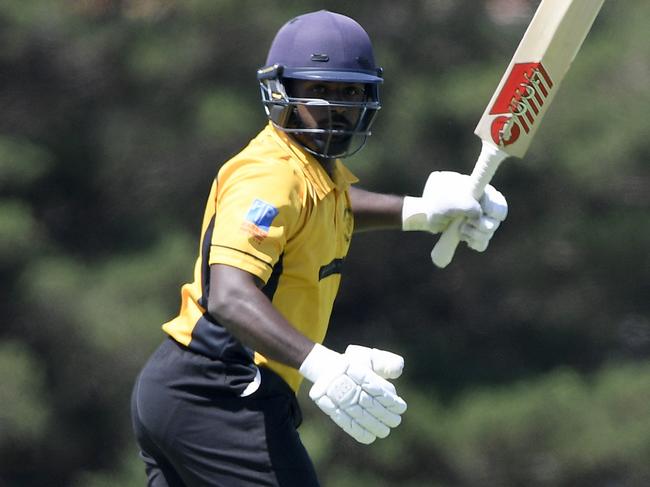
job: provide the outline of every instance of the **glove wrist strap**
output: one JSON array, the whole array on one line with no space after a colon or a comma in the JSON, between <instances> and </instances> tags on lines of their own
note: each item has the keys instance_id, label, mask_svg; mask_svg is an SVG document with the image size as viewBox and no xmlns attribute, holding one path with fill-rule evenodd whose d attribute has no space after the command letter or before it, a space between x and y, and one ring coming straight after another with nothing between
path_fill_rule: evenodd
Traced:
<instances>
[{"instance_id":1,"label":"glove wrist strap","mask_svg":"<svg viewBox=\"0 0 650 487\"><path fill-rule=\"evenodd\" d=\"M332 365L340 361L342 355L320 344L316 343L301 365L299 371L305 378L313 383L325 372L331 369Z\"/></svg>"},{"instance_id":2,"label":"glove wrist strap","mask_svg":"<svg viewBox=\"0 0 650 487\"><path fill-rule=\"evenodd\" d=\"M426 227L427 219L426 213L422 211L421 204L421 198L417 197L405 196L402 209L402 231L416 231L421 230Z\"/></svg>"}]
</instances>

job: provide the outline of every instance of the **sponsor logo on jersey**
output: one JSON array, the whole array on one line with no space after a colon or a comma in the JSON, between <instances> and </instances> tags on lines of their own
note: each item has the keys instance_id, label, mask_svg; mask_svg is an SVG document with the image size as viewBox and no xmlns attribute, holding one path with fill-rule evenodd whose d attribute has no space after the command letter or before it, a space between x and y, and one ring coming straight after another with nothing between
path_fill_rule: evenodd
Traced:
<instances>
[{"instance_id":1,"label":"sponsor logo on jersey","mask_svg":"<svg viewBox=\"0 0 650 487\"><path fill-rule=\"evenodd\" d=\"M258 241L262 241L268 234L271 225L274 219L279 213L278 209L272 205L260 199L255 199L248 211L242 224L242 229Z\"/></svg>"}]
</instances>

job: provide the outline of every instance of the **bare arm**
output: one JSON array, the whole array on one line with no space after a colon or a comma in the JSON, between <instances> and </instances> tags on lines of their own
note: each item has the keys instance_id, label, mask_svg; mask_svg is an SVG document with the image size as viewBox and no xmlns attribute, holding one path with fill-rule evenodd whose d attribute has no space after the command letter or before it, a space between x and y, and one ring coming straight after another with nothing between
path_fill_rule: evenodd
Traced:
<instances>
[{"instance_id":1,"label":"bare arm","mask_svg":"<svg viewBox=\"0 0 650 487\"><path fill-rule=\"evenodd\" d=\"M349 191L355 223L355 231L360 231L380 229L402 229L402 216L403 197L399 196L370 192L356 187L351 187Z\"/></svg>"},{"instance_id":2,"label":"bare arm","mask_svg":"<svg viewBox=\"0 0 650 487\"><path fill-rule=\"evenodd\" d=\"M210 267L211 284L207 311L234 336L244 344L268 358L296 368L300 366L315 344L295 329L276 309L260 289L262 283L257 277L243 270L226 265L216 264Z\"/></svg>"}]
</instances>

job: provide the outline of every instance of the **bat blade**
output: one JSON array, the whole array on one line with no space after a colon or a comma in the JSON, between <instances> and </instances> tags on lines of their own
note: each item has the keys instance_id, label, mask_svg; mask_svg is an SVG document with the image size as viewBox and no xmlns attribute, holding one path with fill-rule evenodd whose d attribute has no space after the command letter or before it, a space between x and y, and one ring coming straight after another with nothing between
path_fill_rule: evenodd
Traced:
<instances>
[{"instance_id":1,"label":"bat blade","mask_svg":"<svg viewBox=\"0 0 650 487\"><path fill-rule=\"evenodd\" d=\"M471 175L473 196L478 199L482 196L485 187L490 181L502 161L509 156L520 157L524 156L561 82L576 56L605 0L542 0L509 65L474 132L483 140L481 153ZM436 266L443 268L450 264L459 241L459 228L462 220L458 219L450 224L434 247L431 257Z\"/></svg>"},{"instance_id":2,"label":"bat blade","mask_svg":"<svg viewBox=\"0 0 650 487\"><path fill-rule=\"evenodd\" d=\"M577 54L605 0L542 0L509 65L475 130L475 134L514 157L524 156L539 126L561 83Z\"/></svg>"}]
</instances>

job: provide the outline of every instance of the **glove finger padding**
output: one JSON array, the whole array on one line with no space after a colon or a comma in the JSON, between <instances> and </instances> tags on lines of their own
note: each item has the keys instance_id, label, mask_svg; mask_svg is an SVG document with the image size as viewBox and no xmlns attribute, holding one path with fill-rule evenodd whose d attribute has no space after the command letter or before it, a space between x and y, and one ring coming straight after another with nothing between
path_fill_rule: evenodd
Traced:
<instances>
[{"instance_id":1,"label":"glove finger padding","mask_svg":"<svg viewBox=\"0 0 650 487\"><path fill-rule=\"evenodd\" d=\"M351 406L345 409L345 412L350 416L361 426L374 435L381 438L387 437L390 432L390 428L395 426L389 425L379 417L382 416L381 411L377 410L382 407L376 403L369 408L364 407L361 402L357 405ZM362 392L362 396L366 393Z\"/></svg>"},{"instance_id":2,"label":"glove finger padding","mask_svg":"<svg viewBox=\"0 0 650 487\"><path fill-rule=\"evenodd\" d=\"M401 422L401 415L406 409L406 404L396 393L394 386L368 368L360 364L350 364L345 371L336 370L318 379L311 389L309 395L323 412L330 416L335 423L361 443L370 443L378 437L385 438L390 432L390 428L398 426Z\"/></svg>"},{"instance_id":3,"label":"glove finger padding","mask_svg":"<svg viewBox=\"0 0 650 487\"><path fill-rule=\"evenodd\" d=\"M401 418L400 413L395 412L388 409L377 400L365 392L362 392L359 402L361 406L372 414L372 415L383 423L391 428L397 427L401 422Z\"/></svg>"},{"instance_id":4,"label":"glove finger padding","mask_svg":"<svg viewBox=\"0 0 650 487\"><path fill-rule=\"evenodd\" d=\"M348 367L347 374L355 382L378 403L390 412L397 414L403 414L406 410L406 404L396 393L394 385L374 373L370 369L354 363Z\"/></svg>"},{"instance_id":5,"label":"glove finger padding","mask_svg":"<svg viewBox=\"0 0 650 487\"><path fill-rule=\"evenodd\" d=\"M319 408L347 433L362 443L371 443L378 437L384 438L390 433L390 429L400 424L401 420L400 416L406 409L406 404L397 394L394 386L371 369L375 354L373 350L361 347L356 360L351 360L349 356L339 354L316 343L301 365L300 372L304 377L313 382L309 395ZM401 373L403 359L397 355L386 352L376 354L380 361L385 360L387 369L386 373L395 374Z\"/></svg>"},{"instance_id":6,"label":"glove finger padding","mask_svg":"<svg viewBox=\"0 0 650 487\"><path fill-rule=\"evenodd\" d=\"M342 375L333 379L324 394L318 397L313 396L314 388L310 391L310 395L319 408L347 433L354 437L357 441L368 444L375 440L377 436L383 438L387 437L390 431L389 427L376 418L374 414L382 414L364 406L372 403L372 400L361 399L368 394L363 392L361 387L346 375ZM379 404L375 404L374 409L378 409Z\"/></svg>"},{"instance_id":7,"label":"glove finger padding","mask_svg":"<svg viewBox=\"0 0 650 487\"><path fill-rule=\"evenodd\" d=\"M376 439L376 435L364 427L351 417L347 410L354 406L357 402L360 392L360 387L350 378L344 374L339 374L335 376L330 375L316 382L312 387L309 393L310 397L321 410L326 414L340 427L347 433L358 441L365 444L370 444Z\"/></svg>"},{"instance_id":8,"label":"glove finger padding","mask_svg":"<svg viewBox=\"0 0 650 487\"><path fill-rule=\"evenodd\" d=\"M333 414L329 415L333 422L339 426L344 431L351 436L357 441L364 444L370 444L376 440L376 435L374 435L369 431L363 427L342 410L338 408Z\"/></svg>"},{"instance_id":9,"label":"glove finger padding","mask_svg":"<svg viewBox=\"0 0 650 487\"><path fill-rule=\"evenodd\" d=\"M501 192L497 190L491 185L487 185L484 190L484 192L479 202L481 206L483 213L487 216L496 220L501 221L505 220L508 213L508 206L507 201Z\"/></svg>"},{"instance_id":10,"label":"glove finger padding","mask_svg":"<svg viewBox=\"0 0 650 487\"><path fill-rule=\"evenodd\" d=\"M500 221L487 216L483 216L477 220L468 220L461 225L459 230L460 240L467 242L467 245L474 250L481 252L485 250L494 234L500 225Z\"/></svg>"}]
</instances>

